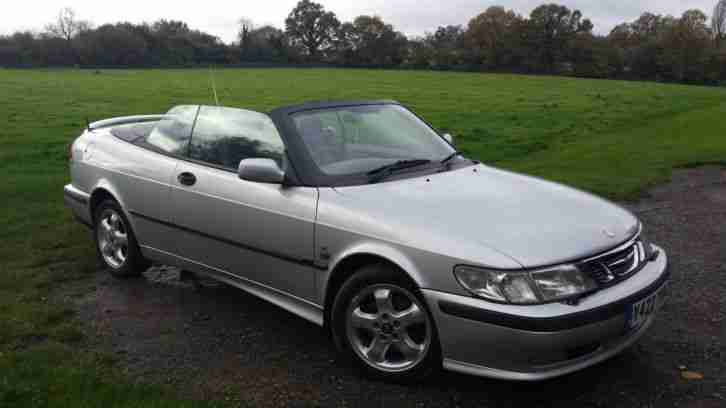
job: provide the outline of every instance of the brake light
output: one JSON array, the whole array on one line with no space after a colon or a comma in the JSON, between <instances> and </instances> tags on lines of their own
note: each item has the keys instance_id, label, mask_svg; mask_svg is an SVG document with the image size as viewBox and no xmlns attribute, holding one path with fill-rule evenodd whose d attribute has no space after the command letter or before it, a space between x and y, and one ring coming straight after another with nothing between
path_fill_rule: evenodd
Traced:
<instances>
[{"instance_id":1,"label":"brake light","mask_svg":"<svg viewBox=\"0 0 726 408\"><path fill-rule=\"evenodd\" d=\"M68 159L69 161L73 161L73 151L74 147L75 139L69 144L68 151Z\"/></svg>"}]
</instances>

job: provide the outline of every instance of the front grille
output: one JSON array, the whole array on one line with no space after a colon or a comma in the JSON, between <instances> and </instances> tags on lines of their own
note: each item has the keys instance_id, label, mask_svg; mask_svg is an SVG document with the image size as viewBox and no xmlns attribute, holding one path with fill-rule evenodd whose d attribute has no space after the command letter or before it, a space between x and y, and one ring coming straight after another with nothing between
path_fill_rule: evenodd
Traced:
<instances>
[{"instance_id":1,"label":"front grille","mask_svg":"<svg viewBox=\"0 0 726 408\"><path fill-rule=\"evenodd\" d=\"M601 286L607 286L627 278L637 272L646 263L646 247L642 240L636 239L615 249L585 261L580 264L581 270L588 274Z\"/></svg>"}]
</instances>

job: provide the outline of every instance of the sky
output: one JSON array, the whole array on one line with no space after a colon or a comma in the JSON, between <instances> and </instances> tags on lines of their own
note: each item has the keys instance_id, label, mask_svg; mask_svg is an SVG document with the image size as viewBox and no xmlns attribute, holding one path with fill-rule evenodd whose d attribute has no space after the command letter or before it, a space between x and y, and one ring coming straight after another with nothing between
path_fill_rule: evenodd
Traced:
<instances>
[{"instance_id":1,"label":"sky","mask_svg":"<svg viewBox=\"0 0 726 408\"><path fill-rule=\"evenodd\" d=\"M237 33L237 21L242 17L250 18L256 25L270 24L283 28L285 19L298 0L179 1L147 0L102 1L94 0L63 0L59 1L23 0L9 2L0 14L0 34L8 34L18 30L40 31L49 22L53 21L62 7L73 8L79 18L90 21L97 26L108 22L127 21L137 23L145 21L151 22L161 18L183 20L192 28L201 30L217 36L226 42L234 41ZM380 16L385 22L393 24L396 29L410 36L418 35L433 31L440 25L459 24L464 25L473 17L492 5L501 5L525 16L539 4L553 2L581 10L584 16L591 19L597 33L606 34L618 23L635 19L643 12L648 11L659 14L679 15L687 9L698 8L710 15L717 0L503 0L497 1L473 0L317 0L328 10L335 12L340 21L350 21L356 16L364 14Z\"/></svg>"}]
</instances>

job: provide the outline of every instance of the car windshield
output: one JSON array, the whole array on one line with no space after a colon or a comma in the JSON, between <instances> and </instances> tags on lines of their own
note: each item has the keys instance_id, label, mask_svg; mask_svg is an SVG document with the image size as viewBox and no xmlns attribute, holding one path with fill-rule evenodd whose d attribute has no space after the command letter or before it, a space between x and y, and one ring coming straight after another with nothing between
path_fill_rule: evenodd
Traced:
<instances>
[{"instance_id":1,"label":"car windshield","mask_svg":"<svg viewBox=\"0 0 726 408\"><path fill-rule=\"evenodd\" d=\"M440 161L453 153L454 149L425 123L409 111L399 105L385 104L334 108L299 112L293 115L293 120L312 158L320 170L327 175L349 175L365 173L399 162L416 160L421 163Z\"/></svg>"}]
</instances>

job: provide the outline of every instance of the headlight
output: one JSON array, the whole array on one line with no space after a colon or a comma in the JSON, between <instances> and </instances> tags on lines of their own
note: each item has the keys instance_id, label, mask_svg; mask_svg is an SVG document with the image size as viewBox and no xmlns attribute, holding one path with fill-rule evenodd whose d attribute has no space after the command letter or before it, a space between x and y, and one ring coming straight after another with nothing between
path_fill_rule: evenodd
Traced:
<instances>
[{"instance_id":1,"label":"headlight","mask_svg":"<svg viewBox=\"0 0 726 408\"><path fill-rule=\"evenodd\" d=\"M587 275L583 273L574 265L567 264L533 271L501 271L465 266L456 267L454 271L455 276L462 286L477 296L496 301L517 304L528 304L554 301L568 298L588 292L597 288L597 284Z\"/></svg>"},{"instance_id":2,"label":"headlight","mask_svg":"<svg viewBox=\"0 0 726 408\"><path fill-rule=\"evenodd\" d=\"M563 265L554 268L531 272L533 280L539 289L542 297L544 301L552 301L572 297L596 289L597 285L594 280L587 275L583 273L574 265Z\"/></svg>"}]
</instances>

